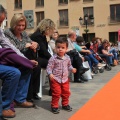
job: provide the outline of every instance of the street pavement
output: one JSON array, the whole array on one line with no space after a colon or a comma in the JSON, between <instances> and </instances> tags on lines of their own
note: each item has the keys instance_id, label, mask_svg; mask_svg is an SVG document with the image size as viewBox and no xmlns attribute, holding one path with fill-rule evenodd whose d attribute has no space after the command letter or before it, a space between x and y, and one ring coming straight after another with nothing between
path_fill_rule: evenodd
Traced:
<instances>
[{"instance_id":1,"label":"street pavement","mask_svg":"<svg viewBox=\"0 0 120 120\"><path fill-rule=\"evenodd\" d=\"M48 96L49 85L47 83L43 88L43 96L41 100L39 100L35 101L36 107L34 108L15 108L16 112L16 117L8 120L69 120L70 117L77 111L89 100L108 82L120 71L120 65L116 66L111 68L113 69L110 71L106 71L105 69L104 73L99 73L95 75L93 79L88 81L89 82L81 83L76 83L70 82L71 95L70 98L70 106L74 109L70 112L68 112L61 109L61 105L60 108L60 113L58 114L52 114L50 106L51 96Z\"/></svg>"}]
</instances>

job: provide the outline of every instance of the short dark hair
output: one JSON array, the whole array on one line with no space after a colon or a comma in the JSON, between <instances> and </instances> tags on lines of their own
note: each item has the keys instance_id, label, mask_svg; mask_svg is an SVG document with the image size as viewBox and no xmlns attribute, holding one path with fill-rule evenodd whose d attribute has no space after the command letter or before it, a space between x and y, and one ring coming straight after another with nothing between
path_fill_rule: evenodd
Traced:
<instances>
[{"instance_id":1,"label":"short dark hair","mask_svg":"<svg viewBox=\"0 0 120 120\"><path fill-rule=\"evenodd\" d=\"M60 37L55 41L55 45L59 44L57 43L62 43L60 44L65 43L66 45L67 48L68 46L68 41L66 37Z\"/></svg>"},{"instance_id":2,"label":"short dark hair","mask_svg":"<svg viewBox=\"0 0 120 120\"><path fill-rule=\"evenodd\" d=\"M76 39L76 41L77 43L84 42L84 38L82 36L78 36Z\"/></svg>"}]
</instances>

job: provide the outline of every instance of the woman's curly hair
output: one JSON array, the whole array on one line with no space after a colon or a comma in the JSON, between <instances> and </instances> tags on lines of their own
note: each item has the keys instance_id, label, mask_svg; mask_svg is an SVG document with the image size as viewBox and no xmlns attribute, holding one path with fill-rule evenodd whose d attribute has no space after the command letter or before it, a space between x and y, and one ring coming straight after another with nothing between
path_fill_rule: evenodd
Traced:
<instances>
[{"instance_id":1,"label":"woman's curly hair","mask_svg":"<svg viewBox=\"0 0 120 120\"><path fill-rule=\"evenodd\" d=\"M98 39L102 42L102 38L96 37L95 36L92 40L92 43L96 43L95 42L97 43Z\"/></svg>"},{"instance_id":2,"label":"woman's curly hair","mask_svg":"<svg viewBox=\"0 0 120 120\"><path fill-rule=\"evenodd\" d=\"M53 21L50 19L43 19L38 25L36 29L36 32L38 30L42 33L43 33L48 29L55 29L55 25Z\"/></svg>"}]
</instances>

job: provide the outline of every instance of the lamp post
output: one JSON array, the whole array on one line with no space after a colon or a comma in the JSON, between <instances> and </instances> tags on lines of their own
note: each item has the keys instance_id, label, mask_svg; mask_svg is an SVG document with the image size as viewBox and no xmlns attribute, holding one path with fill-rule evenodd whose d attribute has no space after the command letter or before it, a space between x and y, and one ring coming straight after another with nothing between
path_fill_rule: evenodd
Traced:
<instances>
[{"instance_id":1,"label":"lamp post","mask_svg":"<svg viewBox=\"0 0 120 120\"><path fill-rule=\"evenodd\" d=\"M87 14L84 16L84 24L83 22L83 18L81 16L79 19L81 25L85 25L85 27L86 29L84 30L86 34L85 38L86 36L85 42L88 42L88 31L90 31L86 28L88 27L88 18L90 19L90 23L93 24L94 23L94 19L93 16L89 16L89 18Z\"/></svg>"}]
</instances>

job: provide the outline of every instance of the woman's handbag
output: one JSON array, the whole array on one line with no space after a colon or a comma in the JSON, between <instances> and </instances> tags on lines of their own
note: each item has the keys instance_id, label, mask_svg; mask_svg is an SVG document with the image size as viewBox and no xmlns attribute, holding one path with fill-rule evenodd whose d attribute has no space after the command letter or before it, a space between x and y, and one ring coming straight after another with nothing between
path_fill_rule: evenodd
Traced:
<instances>
[{"instance_id":1,"label":"woman's handbag","mask_svg":"<svg viewBox=\"0 0 120 120\"><path fill-rule=\"evenodd\" d=\"M118 63L117 60L114 60L114 64L115 66L119 64Z\"/></svg>"}]
</instances>

